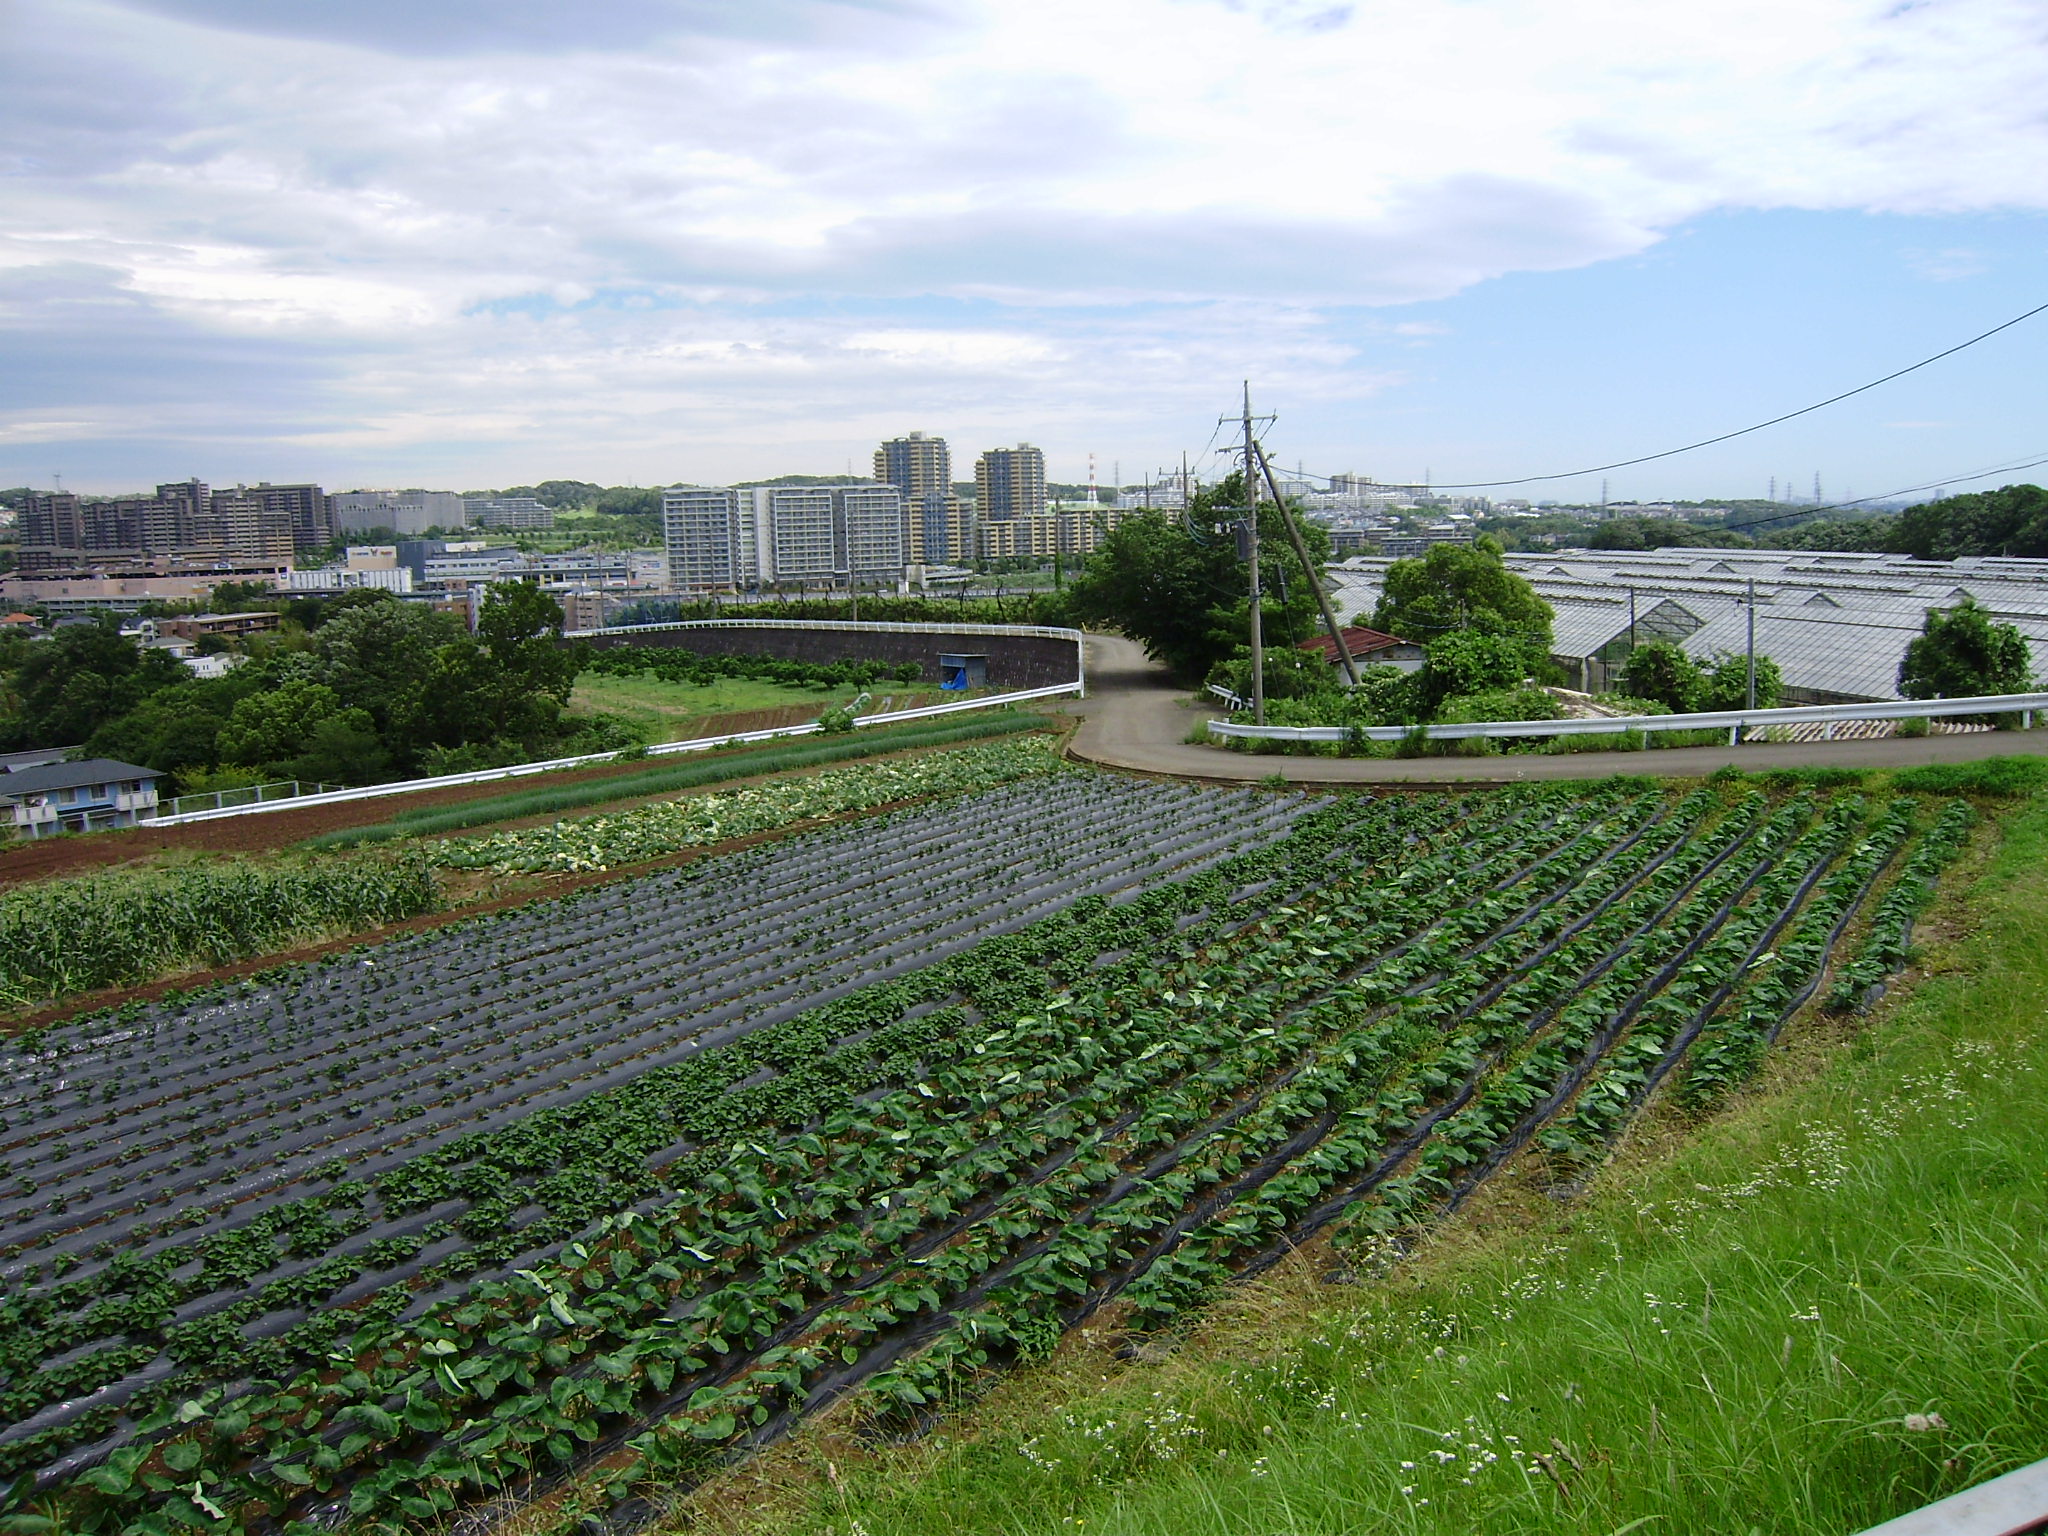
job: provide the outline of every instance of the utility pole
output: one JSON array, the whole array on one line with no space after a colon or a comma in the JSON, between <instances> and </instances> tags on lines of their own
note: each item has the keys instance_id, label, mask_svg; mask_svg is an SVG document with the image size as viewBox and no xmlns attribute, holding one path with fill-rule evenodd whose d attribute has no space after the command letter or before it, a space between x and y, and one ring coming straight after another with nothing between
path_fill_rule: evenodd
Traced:
<instances>
[{"instance_id":1,"label":"utility pole","mask_svg":"<svg viewBox=\"0 0 2048 1536\"><path fill-rule=\"evenodd\" d=\"M1260 572L1258 514L1259 498L1256 452L1247 379L1243 389L1242 418L1244 471L1243 479L1247 500L1246 516L1250 599L1249 636L1252 664L1254 724L1262 726L1266 723L1262 619L1262 586Z\"/></svg>"},{"instance_id":2,"label":"utility pole","mask_svg":"<svg viewBox=\"0 0 2048 1536\"><path fill-rule=\"evenodd\" d=\"M1280 511L1286 532L1302 566L1305 578L1315 595L1325 625L1335 648L1336 659L1354 688L1360 681L1356 666L1344 642L1341 630L1326 592L1310 558L1292 510L1276 483L1268 456L1254 446L1266 484Z\"/></svg>"},{"instance_id":3,"label":"utility pole","mask_svg":"<svg viewBox=\"0 0 2048 1536\"><path fill-rule=\"evenodd\" d=\"M1756 707L1755 584L1753 576L1747 582L1747 661L1746 708L1753 711Z\"/></svg>"}]
</instances>

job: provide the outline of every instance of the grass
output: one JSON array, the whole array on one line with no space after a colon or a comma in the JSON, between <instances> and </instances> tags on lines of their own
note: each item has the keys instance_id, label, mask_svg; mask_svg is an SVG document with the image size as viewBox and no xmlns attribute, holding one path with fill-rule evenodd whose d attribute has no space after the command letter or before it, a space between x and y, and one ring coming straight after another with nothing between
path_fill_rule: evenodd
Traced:
<instances>
[{"instance_id":1,"label":"grass","mask_svg":"<svg viewBox=\"0 0 2048 1536\"><path fill-rule=\"evenodd\" d=\"M402 814L387 823L338 831L309 840L304 846L323 849L350 847L408 836L439 836L455 831L684 790L710 784L867 757L1008 734L1045 725L1043 716L1001 709L892 727L874 727L843 735L803 737L710 758L692 756L659 764L639 773L600 780L533 788L444 808L424 808Z\"/></svg>"},{"instance_id":2,"label":"grass","mask_svg":"<svg viewBox=\"0 0 2048 1536\"><path fill-rule=\"evenodd\" d=\"M2048 1120L2040 1109L2048 1058L2048 797L2013 809L1962 915L1952 895L1937 914L1967 933L1931 956L1932 976L1853 1035L1826 1021L1801 1026L1758 1084L1701 1126L1662 1111L1579 1199L1547 1199L1542 1165L1528 1162L1382 1278L1331 1286L1326 1253L1235 1294L1178 1341L1154 1341L1130 1364L1113 1358L1110 1329L1013 1378L931 1438L890 1450L849 1438L847 1413L692 1501L694 1529L843 1536L997 1536L1084 1531L1090 1536L1336 1536L1340 1533L1850 1533L2048 1454ZM1395 1256L1364 1251L1342 1262L1368 1277Z\"/></svg>"},{"instance_id":3,"label":"grass","mask_svg":"<svg viewBox=\"0 0 2048 1536\"><path fill-rule=\"evenodd\" d=\"M706 723L719 716L794 706L820 711L850 701L862 690L852 687L822 688L800 687L742 678L722 678L705 685L673 682L647 676L625 677L585 674L577 682L569 704L573 713L603 712L627 719L651 742L685 740L716 731ZM878 702L885 691L912 692L916 685L900 685L893 689L871 689Z\"/></svg>"}]
</instances>

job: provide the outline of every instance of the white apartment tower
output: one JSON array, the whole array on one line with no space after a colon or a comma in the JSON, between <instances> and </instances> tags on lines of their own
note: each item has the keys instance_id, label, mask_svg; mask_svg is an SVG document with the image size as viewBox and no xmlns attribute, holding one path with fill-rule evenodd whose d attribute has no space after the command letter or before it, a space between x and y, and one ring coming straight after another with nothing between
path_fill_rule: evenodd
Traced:
<instances>
[{"instance_id":1,"label":"white apartment tower","mask_svg":"<svg viewBox=\"0 0 2048 1536\"><path fill-rule=\"evenodd\" d=\"M677 487L663 493L663 520L671 588L679 592L742 590L780 582L832 585L900 580L911 557L910 527L903 495L894 485L856 482L823 486Z\"/></svg>"}]
</instances>

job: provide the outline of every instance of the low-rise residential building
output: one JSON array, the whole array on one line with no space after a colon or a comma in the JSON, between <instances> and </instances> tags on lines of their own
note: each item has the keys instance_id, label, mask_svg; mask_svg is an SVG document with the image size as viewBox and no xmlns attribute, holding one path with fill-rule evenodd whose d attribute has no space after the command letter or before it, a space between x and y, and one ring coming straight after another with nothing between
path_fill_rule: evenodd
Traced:
<instances>
[{"instance_id":1,"label":"low-rise residential building","mask_svg":"<svg viewBox=\"0 0 2048 1536\"><path fill-rule=\"evenodd\" d=\"M977 534L980 559L1043 558L1068 554L1084 555L1094 551L1108 532L1132 512L1128 509L1101 506L1069 508L979 523Z\"/></svg>"},{"instance_id":2,"label":"low-rise residential building","mask_svg":"<svg viewBox=\"0 0 2048 1536\"><path fill-rule=\"evenodd\" d=\"M6 808L14 836L36 838L64 832L84 832L131 825L155 817L158 801L157 784L162 775L154 769L107 759L90 759L75 763L44 764L0 775L0 807Z\"/></svg>"},{"instance_id":3,"label":"low-rise residential building","mask_svg":"<svg viewBox=\"0 0 2048 1536\"><path fill-rule=\"evenodd\" d=\"M554 510L534 497L479 497L465 499L465 515L470 526L497 531L543 531L553 529L555 520Z\"/></svg>"},{"instance_id":4,"label":"low-rise residential building","mask_svg":"<svg viewBox=\"0 0 2048 1536\"><path fill-rule=\"evenodd\" d=\"M1343 626L1339 631L1346 651L1357 666L1391 665L1405 671L1418 671L1427 658L1423 646L1395 636L1361 626ZM1335 644L1327 634L1317 634L1299 644L1301 650L1316 652L1334 667L1338 664L1338 652Z\"/></svg>"},{"instance_id":5,"label":"low-rise residential building","mask_svg":"<svg viewBox=\"0 0 2048 1536\"><path fill-rule=\"evenodd\" d=\"M209 598L216 587L226 583L256 583L274 587L284 584L290 574L290 567L265 565L216 568L201 574L159 575L145 574L58 578L11 576L0 578L0 605L41 608L53 619L106 612L132 613L151 602L191 602Z\"/></svg>"},{"instance_id":6,"label":"low-rise residential building","mask_svg":"<svg viewBox=\"0 0 2048 1536\"><path fill-rule=\"evenodd\" d=\"M401 535L423 535L433 528L459 529L466 526L466 503L459 493L413 490L335 492L330 498L334 528L340 533L384 528Z\"/></svg>"},{"instance_id":7,"label":"low-rise residential building","mask_svg":"<svg viewBox=\"0 0 2048 1536\"><path fill-rule=\"evenodd\" d=\"M156 623L157 633L196 642L208 636L233 639L261 633L276 632L282 625L281 615L274 610L253 611L223 614L208 614L160 619Z\"/></svg>"}]
</instances>

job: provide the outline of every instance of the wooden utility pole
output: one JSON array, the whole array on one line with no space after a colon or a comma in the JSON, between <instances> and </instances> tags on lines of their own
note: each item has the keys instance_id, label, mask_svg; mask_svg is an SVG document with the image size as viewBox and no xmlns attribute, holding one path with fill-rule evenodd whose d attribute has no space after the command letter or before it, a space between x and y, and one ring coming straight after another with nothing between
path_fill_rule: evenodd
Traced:
<instances>
[{"instance_id":1,"label":"wooden utility pole","mask_svg":"<svg viewBox=\"0 0 2048 1536\"><path fill-rule=\"evenodd\" d=\"M1756 666L1755 633L1756 602L1754 577L1747 583L1747 623L1746 708L1753 711L1756 707Z\"/></svg>"},{"instance_id":2,"label":"wooden utility pole","mask_svg":"<svg viewBox=\"0 0 2048 1536\"><path fill-rule=\"evenodd\" d=\"M1242 418L1244 471L1243 481L1247 498L1247 540L1250 596L1249 636L1252 664L1254 723L1263 726L1266 721L1262 620L1262 602L1258 518L1259 497L1256 452L1247 379L1244 384Z\"/></svg>"},{"instance_id":3,"label":"wooden utility pole","mask_svg":"<svg viewBox=\"0 0 2048 1536\"><path fill-rule=\"evenodd\" d=\"M1356 666L1345 645L1339 625L1318 572L1313 565L1291 508L1281 493L1266 454L1254 443L1254 449L1263 478L1281 514L1285 530L1304 571L1305 577L1316 598L1325 626L1336 649L1336 658L1351 685L1355 687L1360 681Z\"/></svg>"}]
</instances>

